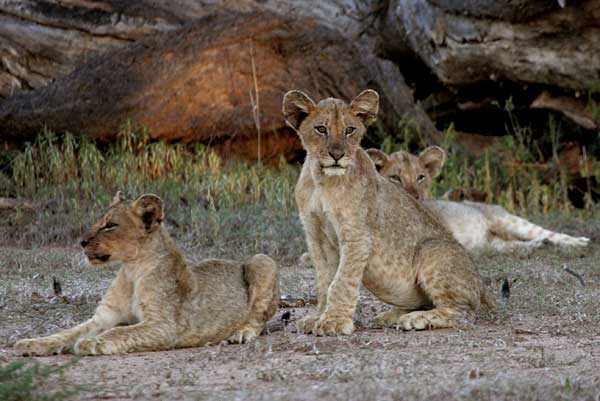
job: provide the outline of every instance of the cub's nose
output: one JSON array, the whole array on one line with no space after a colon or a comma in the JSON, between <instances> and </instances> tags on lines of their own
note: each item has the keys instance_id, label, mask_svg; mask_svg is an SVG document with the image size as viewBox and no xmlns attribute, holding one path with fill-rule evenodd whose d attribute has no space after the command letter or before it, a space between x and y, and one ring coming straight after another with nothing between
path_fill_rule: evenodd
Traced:
<instances>
[{"instance_id":1,"label":"cub's nose","mask_svg":"<svg viewBox=\"0 0 600 401\"><path fill-rule=\"evenodd\" d=\"M80 243L81 246L85 248L89 243L89 241L85 239L83 239Z\"/></svg>"},{"instance_id":2,"label":"cub's nose","mask_svg":"<svg viewBox=\"0 0 600 401\"><path fill-rule=\"evenodd\" d=\"M329 155L337 162L345 155L345 153L343 149L333 149L329 151Z\"/></svg>"}]
</instances>

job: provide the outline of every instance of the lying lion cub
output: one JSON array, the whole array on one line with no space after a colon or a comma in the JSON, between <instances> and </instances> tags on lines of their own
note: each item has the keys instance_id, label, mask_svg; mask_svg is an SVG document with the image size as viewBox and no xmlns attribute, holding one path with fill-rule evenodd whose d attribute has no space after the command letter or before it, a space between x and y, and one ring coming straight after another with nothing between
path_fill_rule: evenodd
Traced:
<instances>
[{"instance_id":1,"label":"lying lion cub","mask_svg":"<svg viewBox=\"0 0 600 401\"><path fill-rule=\"evenodd\" d=\"M367 152L376 165L381 175L400 185L435 214L465 248L471 251L479 251L488 248L501 252L506 252L518 249L531 250L540 246L547 242L563 247L586 246L590 239L583 237L574 237L548 230L510 213L500 206L468 201L458 202L428 199L432 179L438 175L447 156L444 150L436 146L432 146L423 151L418 157L401 150L388 155L378 149L369 149Z\"/></svg>"},{"instance_id":2,"label":"lying lion cub","mask_svg":"<svg viewBox=\"0 0 600 401\"><path fill-rule=\"evenodd\" d=\"M318 291L318 315L306 317L297 324L301 330L319 335L351 334L354 330L353 317L356 308L361 281L375 296L395 307L377 317L378 324L410 330L456 326L458 320L478 310L482 301L491 307L494 303L487 295L481 279L465 250L439 222L408 193L377 173L374 163L359 144L368 126L377 119L379 96L374 90L365 90L348 105L339 99L328 98L316 104L302 91L290 91L284 96L283 111L287 122L298 134L307 155L296 188L296 198L309 250L317 271Z\"/></svg>"},{"instance_id":3,"label":"lying lion cub","mask_svg":"<svg viewBox=\"0 0 600 401\"><path fill-rule=\"evenodd\" d=\"M127 201L118 193L106 213L84 237L81 243L91 264L96 265L114 261L124 263L91 319L79 325L47 337L21 340L15 344L15 350L26 355L50 355L72 350L77 354L89 355L122 353L199 346L227 339L234 342L247 342L260 334L265 324L275 313L279 299L279 291L276 264L266 255L256 255L245 263L223 260L209 259L190 267L162 224L164 215L162 199L154 195L144 195L134 201Z\"/></svg>"}]
</instances>

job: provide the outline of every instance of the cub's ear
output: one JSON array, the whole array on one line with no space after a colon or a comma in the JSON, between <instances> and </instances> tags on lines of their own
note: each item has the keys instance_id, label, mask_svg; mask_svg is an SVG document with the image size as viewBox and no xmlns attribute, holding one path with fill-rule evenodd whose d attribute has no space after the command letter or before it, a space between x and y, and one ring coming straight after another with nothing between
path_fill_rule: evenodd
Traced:
<instances>
[{"instance_id":1,"label":"cub's ear","mask_svg":"<svg viewBox=\"0 0 600 401\"><path fill-rule=\"evenodd\" d=\"M431 146L420 153L419 158L421 163L429 173L431 177L435 177L439 174L444 163L446 158L446 152L441 148L437 146Z\"/></svg>"},{"instance_id":2,"label":"cub's ear","mask_svg":"<svg viewBox=\"0 0 600 401\"><path fill-rule=\"evenodd\" d=\"M366 128L376 121L378 112L379 100L379 96L377 92L368 88L362 92L351 102L350 106L351 112L361 119Z\"/></svg>"},{"instance_id":3,"label":"cub's ear","mask_svg":"<svg viewBox=\"0 0 600 401\"><path fill-rule=\"evenodd\" d=\"M366 150L367 153L376 166L377 171L380 171L383 166L388 163L389 159L389 156L381 150L373 148L369 148L371 149Z\"/></svg>"},{"instance_id":4,"label":"cub's ear","mask_svg":"<svg viewBox=\"0 0 600 401\"><path fill-rule=\"evenodd\" d=\"M296 131L298 130L302 122L315 108L315 104L311 98L303 92L298 90L293 90L285 93L283 100L283 113L287 124Z\"/></svg>"},{"instance_id":5,"label":"cub's ear","mask_svg":"<svg viewBox=\"0 0 600 401\"><path fill-rule=\"evenodd\" d=\"M133 203L132 207L134 212L142 221L147 232L152 232L156 230L164 219L164 215L163 202L161 198L152 194L146 194L141 196Z\"/></svg>"},{"instance_id":6,"label":"cub's ear","mask_svg":"<svg viewBox=\"0 0 600 401\"><path fill-rule=\"evenodd\" d=\"M113 197L110 204L109 203L109 208L114 206L123 201L127 200L127 198L123 193L122 191L117 191L117 192Z\"/></svg>"}]
</instances>

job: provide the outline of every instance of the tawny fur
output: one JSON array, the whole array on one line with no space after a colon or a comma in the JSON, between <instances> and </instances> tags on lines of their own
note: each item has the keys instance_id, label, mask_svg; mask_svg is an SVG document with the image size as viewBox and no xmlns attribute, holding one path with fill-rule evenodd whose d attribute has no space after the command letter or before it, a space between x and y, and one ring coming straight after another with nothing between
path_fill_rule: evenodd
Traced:
<instances>
[{"instance_id":1,"label":"tawny fur","mask_svg":"<svg viewBox=\"0 0 600 401\"><path fill-rule=\"evenodd\" d=\"M265 324L275 313L279 299L279 291L276 264L265 255L255 255L245 263L226 260L207 259L194 266L188 264L162 224L163 216L163 203L156 195L144 195L134 202L125 200L118 193L107 212L83 238L82 245L89 260L94 265L109 262L121 262L122 266L91 319L79 325L47 337L21 340L15 344L16 351L25 355L47 355L68 352L85 355L110 354L200 346L228 339L234 342L247 342L260 334Z\"/></svg>"},{"instance_id":2,"label":"tawny fur","mask_svg":"<svg viewBox=\"0 0 600 401\"><path fill-rule=\"evenodd\" d=\"M298 132L307 155L296 188L295 194L311 257L316 267L318 287L318 315L305 318L298 323L300 329L320 335L350 334L354 331L353 317L356 307L361 283L381 300L394 306L392 310L378 316L377 324L410 330L456 326L458 320L478 310L482 301L492 306L481 279L467 253L444 227L408 193L377 173L374 163L359 145L366 128L377 118L378 94L367 89L348 105L337 99L326 99L316 104L301 91L289 91L284 98L283 110L287 123Z\"/></svg>"},{"instance_id":3,"label":"tawny fur","mask_svg":"<svg viewBox=\"0 0 600 401\"><path fill-rule=\"evenodd\" d=\"M490 249L501 252L508 252L516 250L532 250L548 242L563 247L586 246L590 240L585 237L575 237L551 231L510 213L500 206L468 201L457 202L429 199L429 192L432 181L439 173L446 157L443 149L434 146L427 149L417 156L404 151L399 151L388 155L376 149L368 149L368 154L374 161L381 175L400 185L418 200L423 202L424 206L436 215L466 249L474 252Z\"/></svg>"}]
</instances>

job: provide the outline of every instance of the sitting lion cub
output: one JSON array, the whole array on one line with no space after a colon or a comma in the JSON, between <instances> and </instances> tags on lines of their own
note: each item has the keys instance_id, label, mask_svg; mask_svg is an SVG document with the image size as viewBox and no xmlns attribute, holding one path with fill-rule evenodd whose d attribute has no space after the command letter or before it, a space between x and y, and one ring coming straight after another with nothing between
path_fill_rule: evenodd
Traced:
<instances>
[{"instance_id":1,"label":"sitting lion cub","mask_svg":"<svg viewBox=\"0 0 600 401\"><path fill-rule=\"evenodd\" d=\"M368 126L377 119L379 96L374 90L365 90L348 105L339 99L329 98L316 104L302 91L290 91L284 97L283 110L287 123L297 131L307 155L296 188L295 194L311 257L315 264L318 284L318 315L306 317L298 323L299 329L319 335L351 334L354 330L353 317L357 304L361 281L375 296L395 307L377 317L377 324L401 328L406 330L451 327L456 325L458 320L478 310L482 301L489 306L493 305L471 260L464 249L441 224L408 193L377 173L374 163L359 144Z\"/></svg>"},{"instance_id":2,"label":"sitting lion cub","mask_svg":"<svg viewBox=\"0 0 600 401\"><path fill-rule=\"evenodd\" d=\"M468 201L458 202L428 199L430 186L433 178L439 174L446 157L445 151L439 147L433 146L423 151L418 157L401 150L388 155L378 149L369 149L367 152L376 165L381 175L400 185L435 214L465 248L471 251L479 251L488 248L501 252L507 252L518 249L529 250L539 247L546 241L563 247L578 246L586 246L590 239L583 237L574 237L545 229L510 213L500 206Z\"/></svg>"},{"instance_id":3,"label":"sitting lion cub","mask_svg":"<svg viewBox=\"0 0 600 401\"><path fill-rule=\"evenodd\" d=\"M79 325L47 337L21 340L15 344L15 350L26 355L51 355L71 350L82 355L111 354L199 346L227 339L236 342L247 342L260 334L265 324L275 313L279 299L279 291L276 264L266 255L256 255L245 263L223 260L209 259L190 267L162 224L164 216L162 199L154 195L144 195L134 201L126 200L118 193L104 216L94 224L81 243L91 264L96 265L112 261L124 263L91 319Z\"/></svg>"}]
</instances>

